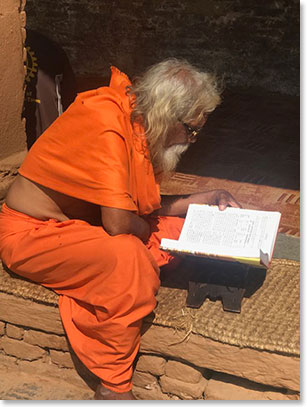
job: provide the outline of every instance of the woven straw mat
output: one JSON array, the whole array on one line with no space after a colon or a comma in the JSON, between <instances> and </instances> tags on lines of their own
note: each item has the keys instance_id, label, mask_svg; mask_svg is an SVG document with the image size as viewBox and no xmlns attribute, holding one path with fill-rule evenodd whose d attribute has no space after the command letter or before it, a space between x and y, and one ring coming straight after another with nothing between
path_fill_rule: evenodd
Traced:
<instances>
[{"instance_id":1,"label":"woven straw mat","mask_svg":"<svg viewBox=\"0 0 307 407\"><path fill-rule=\"evenodd\" d=\"M295 356L299 356L300 352L300 262L281 259L274 259L270 267L267 271L263 285L249 298L243 298L240 314L223 311L221 301L211 301L207 298L199 309L189 308L185 306L187 291L175 288L161 287L157 297L159 303L154 311L154 318L152 322L159 325L176 328L182 339L188 338L188 334L192 332L223 343L237 346L269 351Z\"/></svg>"},{"instance_id":2,"label":"woven straw mat","mask_svg":"<svg viewBox=\"0 0 307 407\"><path fill-rule=\"evenodd\" d=\"M58 295L51 290L33 282L24 279L18 276L3 269L3 265L0 261L0 292L2 292L26 299L34 300L34 301L48 304L53 305L57 305L58 301Z\"/></svg>"}]
</instances>

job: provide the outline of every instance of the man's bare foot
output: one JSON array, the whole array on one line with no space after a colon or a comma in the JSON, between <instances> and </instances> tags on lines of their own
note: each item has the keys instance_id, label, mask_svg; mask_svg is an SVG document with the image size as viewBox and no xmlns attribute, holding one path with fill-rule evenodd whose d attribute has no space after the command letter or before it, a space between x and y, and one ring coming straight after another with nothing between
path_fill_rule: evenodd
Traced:
<instances>
[{"instance_id":1,"label":"man's bare foot","mask_svg":"<svg viewBox=\"0 0 307 407\"><path fill-rule=\"evenodd\" d=\"M107 388L100 384L97 387L94 398L96 400L136 400L131 391L120 393L111 390Z\"/></svg>"}]
</instances>

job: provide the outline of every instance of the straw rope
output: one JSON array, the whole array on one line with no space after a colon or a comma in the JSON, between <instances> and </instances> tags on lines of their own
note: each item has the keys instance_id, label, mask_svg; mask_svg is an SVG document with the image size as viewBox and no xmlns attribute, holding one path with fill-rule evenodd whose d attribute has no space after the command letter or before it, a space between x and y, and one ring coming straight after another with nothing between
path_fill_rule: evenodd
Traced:
<instances>
[{"instance_id":1,"label":"straw rope","mask_svg":"<svg viewBox=\"0 0 307 407\"><path fill-rule=\"evenodd\" d=\"M207 299L199 309L186 308L185 303L187 294L186 290L165 287L161 287L157 298L159 303L154 311L153 323L182 330L182 340L188 340L188 334L192 332L223 343L237 346L269 351L290 355L299 356L300 352L300 281L299 262L282 259L274 259L263 284L250 298L243 298L240 314L224 312L220 301L213 302Z\"/></svg>"}]
</instances>

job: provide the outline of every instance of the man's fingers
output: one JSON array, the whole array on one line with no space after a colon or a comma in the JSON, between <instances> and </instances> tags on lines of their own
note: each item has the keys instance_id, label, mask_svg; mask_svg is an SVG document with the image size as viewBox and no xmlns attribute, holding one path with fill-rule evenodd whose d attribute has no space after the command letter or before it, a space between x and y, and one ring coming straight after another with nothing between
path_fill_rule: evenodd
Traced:
<instances>
[{"instance_id":1,"label":"man's fingers","mask_svg":"<svg viewBox=\"0 0 307 407\"><path fill-rule=\"evenodd\" d=\"M239 203L233 198L229 201L229 205L233 207L242 208L242 205Z\"/></svg>"},{"instance_id":2,"label":"man's fingers","mask_svg":"<svg viewBox=\"0 0 307 407\"><path fill-rule=\"evenodd\" d=\"M218 203L218 205L220 210L225 210L227 206L235 207L238 208L242 208L241 204L240 204L229 194L222 193L219 198Z\"/></svg>"},{"instance_id":3,"label":"man's fingers","mask_svg":"<svg viewBox=\"0 0 307 407\"><path fill-rule=\"evenodd\" d=\"M229 201L226 196L227 195L223 194L219 197L218 204L219 210L225 210L227 206Z\"/></svg>"}]
</instances>

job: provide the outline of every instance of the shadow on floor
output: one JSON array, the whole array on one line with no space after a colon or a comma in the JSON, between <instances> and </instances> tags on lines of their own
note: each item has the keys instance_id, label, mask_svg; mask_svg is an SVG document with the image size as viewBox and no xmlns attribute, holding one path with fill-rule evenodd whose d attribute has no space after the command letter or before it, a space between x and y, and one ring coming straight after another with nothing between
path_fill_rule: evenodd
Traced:
<instances>
[{"instance_id":1,"label":"shadow on floor","mask_svg":"<svg viewBox=\"0 0 307 407\"><path fill-rule=\"evenodd\" d=\"M209 177L224 178L230 180L297 190L300 188L300 104L299 97L267 94L238 90L233 90L224 92L222 104L211 114L205 127L196 143L191 145L178 166L177 171L192 174Z\"/></svg>"}]
</instances>

